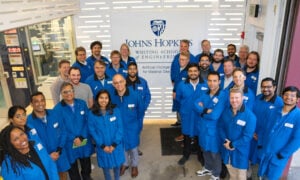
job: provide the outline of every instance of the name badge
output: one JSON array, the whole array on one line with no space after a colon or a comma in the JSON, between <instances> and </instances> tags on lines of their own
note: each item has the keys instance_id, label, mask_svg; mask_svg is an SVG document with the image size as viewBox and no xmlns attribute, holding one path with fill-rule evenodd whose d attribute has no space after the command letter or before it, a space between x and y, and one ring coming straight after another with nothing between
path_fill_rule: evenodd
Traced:
<instances>
[{"instance_id":1,"label":"name badge","mask_svg":"<svg viewBox=\"0 0 300 180\"><path fill-rule=\"evenodd\" d=\"M284 126L289 128L293 128L295 126L293 124L289 123L285 123Z\"/></svg>"},{"instance_id":2,"label":"name badge","mask_svg":"<svg viewBox=\"0 0 300 180\"><path fill-rule=\"evenodd\" d=\"M37 134L37 132L35 128L34 128L30 130L31 134L33 135Z\"/></svg>"},{"instance_id":3,"label":"name badge","mask_svg":"<svg viewBox=\"0 0 300 180\"><path fill-rule=\"evenodd\" d=\"M224 76L224 73L219 73L220 77Z\"/></svg>"},{"instance_id":4,"label":"name badge","mask_svg":"<svg viewBox=\"0 0 300 180\"><path fill-rule=\"evenodd\" d=\"M135 106L135 104L128 104L128 108L134 108Z\"/></svg>"},{"instance_id":5,"label":"name badge","mask_svg":"<svg viewBox=\"0 0 300 180\"><path fill-rule=\"evenodd\" d=\"M112 84L112 81L107 81L107 84Z\"/></svg>"},{"instance_id":6,"label":"name badge","mask_svg":"<svg viewBox=\"0 0 300 180\"><path fill-rule=\"evenodd\" d=\"M128 71L127 70L123 70L123 72L127 74Z\"/></svg>"},{"instance_id":7,"label":"name badge","mask_svg":"<svg viewBox=\"0 0 300 180\"><path fill-rule=\"evenodd\" d=\"M215 103L218 103L218 98L216 97L214 97L212 101Z\"/></svg>"},{"instance_id":8,"label":"name badge","mask_svg":"<svg viewBox=\"0 0 300 180\"><path fill-rule=\"evenodd\" d=\"M248 101L249 98L247 96L243 96L243 99L246 101Z\"/></svg>"},{"instance_id":9,"label":"name badge","mask_svg":"<svg viewBox=\"0 0 300 180\"><path fill-rule=\"evenodd\" d=\"M207 90L209 88L205 87L201 87L201 90Z\"/></svg>"},{"instance_id":10,"label":"name badge","mask_svg":"<svg viewBox=\"0 0 300 180\"><path fill-rule=\"evenodd\" d=\"M82 110L81 112L80 110L80 114L83 115L86 113Z\"/></svg>"},{"instance_id":11,"label":"name badge","mask_svg":"<svg viewBox=\"0 0 300 180\"><path fill-rule=\"evenodd\" d=\"M258 79L254 76L251 76L251 79L255 81Z\"/></svg>"},{"instance_id":12,"label":"name badge","mask_svg":"<svg viewBox=\"0 0 300 180\"><path fill-rule=\"evenodd\" d=\"M37 147L39 151L44 148L43 147L43 146L40 142L39 144L38 142Z\"/></svg>"},{"instance_id":13,"label":"name badge","mask_svg":"<svg viewBox=\"0 0 300 180\"><path fill-rule=\"evenodd\" d=\"M243 120L239 120L238 119L237 124L241 126L245 126L246 124L247 123Z\"/></svg>"},{"instance_id":14,"label":"name badge","mask_svg":"<svg viewBox=\"0 0 300 180\"><path fill-rule=\"evenodd\" d=\"M111 122L116 120L116 119L115 115L114 117L111 117L110 120Z\"/></svg>"},{"instance_id":15,"label":"name badge","mask_svg":"<svg viewBox=\"0 0 300 180\"><path fill-rule=\"evenodd\" d=\"M183 76L182 81L185 81L187 79L184 77Z\"/></svg>"},{"instance_id":16,"label":"name badge","mask_svg":"<svg viewBox=\"0 0 300 180\"><path fill-rule=\"evenodd\" d=\"M59 124L57 121L53 126L55 128L57 128Z\"/></svg>"},{"instance_id":17,"label":"name badge","mask_svg":"<svg viewBox=\"0 0 300 180\"><path fill-rule=\"evenodd\" d=\"M143 90L143 87L138 87L138 90Z\"/></svg>"},{"instance_id":18,"label":"name badge","mask_svg":"<svg viewBox=\"0 0 300 180\"><path fill-rule=\"evenodd\" d=\"M272 105L268 107L270 108L268 109L274 109L276 107Z\"/></svg>"}]
</instances>

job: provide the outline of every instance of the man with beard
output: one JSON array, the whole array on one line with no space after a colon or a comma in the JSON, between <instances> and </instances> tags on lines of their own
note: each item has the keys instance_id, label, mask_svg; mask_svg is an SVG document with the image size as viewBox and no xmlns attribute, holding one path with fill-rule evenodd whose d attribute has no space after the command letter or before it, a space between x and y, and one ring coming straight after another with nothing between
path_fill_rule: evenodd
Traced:
<instances>
[{"instance_id":1,"label":"man with beard","mask_svg":"<svg viewBox=\"0 0 300 180\"><path fill-rule=\"evenodd\" d=\"M284 106L273 111L267 118L264 131L264 135L262 137L262 141L257 146L261 146L262 152L261 160L259 168L259 176L263 178L270 179L279 179L282 174L285 167L292 154L297 151L300 146L300 109L296 106L299 101L300 93L298 88L294 86L289 86L284 89L282 95Z\"/></svg>"},{"instance_id":2,"label":"man with beard","mask_svg":"<svg viewBox=\"0 0 300 180\"><path fill-rule=\"evenodd\" d=\"M224 59L224 53L222 49L216 49L214 52L213 56L213 60L211 64L210 65L210 70L213 71L217 71L219 73L220 77L223 77L224 75L223 61Z\"/></svg>"},{"instance_id":3,"label":"man with beard","mask_svg":"<svg viewBox=\"0 0 300 180\"><path fill-rule=\"evenodd\" d=\"M236 54L236 46L233 44L228 44L227 47L227 52L228 56L225 57L225 59L229 59L233 60L236 66L238 67L239 58Z\"/></svg>"},{"instance_id":4,"label":"man with beard","mask_svg":"<svg viewBox=\"0 0 300 180\"><path fill-rule=\"evenodd\" d=\"M205 54L203 54L199 57L199 61L198 63L200 70L200 75L202 79L207 80L207 77L210 71L210 63L211 59L209 55Z\"/></svg>"},{"instance_id":5,"label":"man with beard","mask_svg":"<svg viewBox=\"0 0 300 180\"><path fill-rule=\"evenodd\" d=\"M179 74L182 72L182 68L179 61L181 52L182 53L189 54L188 58L190 63L195 62L195 58L189 51L190 41L186 39L182 39L181 41L180 39L180 53L176 54L174 58L171 65L170 72L171 81L174 89L175 87L175 82L178 78ZM172 126L180 126L181 124L181 120L177 113L176 116L177 121L173 124L170 125ZM172 109L173 113L175 110L173 105ZM182 141L182 137L178 139L181 139ZM174 101L173 104L174 106ZM174 96L173 97L174 99Z\"/></svg>"},{"instance_id":6,"label":"man with beard","mask_svg":"<svg viewBox=\"0 0 300 180\"><path fill-rule=\"evenodd\" d=\"M183 144L183 156L178 162L179 165L184 165L187 160L188 160L191 153L193 149L198 150L198 159L202 165L204 164L203 159L202 153L203 152L199 151L197 138L196 137L196 128L195 124L198 116L193 110L193 106L195 99L199 98L207 89L207 85L204 80L200 79L199 76L200 75L199 66L195 63L191 63L193 64L189 64L187 68L188 76L186 80L180 82L177 88L176 95L176 99L180 105L179 113L182 120L181 130L184 137Z\"/></svg>"},{"instance_id":7,"label":"man with beard","mask_svg":"<svg viewBox=\"0 0 300 180\"><path fill-rule=\"evenodd\" d=\"M104 64L108 65L110 62L107 58L101 55L102 45L103 44L99 41L95 41L91 43L90 45L91 53L93 54L86 59L87 63L89 63L92 67L94 66L94 62L97 60L101 60L102 61L106 63Z\"/></svg>"},{"instance_id":8,"label":"man with beard","mask_svg":"<svg viewBox=\"0 0 300 180\"><path fill-rule=\"evenodd\" d=\"M283 101L281 97L276 95L275 93L276 89L276 81L273 79L269 77L265 78L261 81L261 94L259 94L256 98L254 103L255 105L253 108L253 112L256 116L257 118L256 129L253 137L251 143L249 159L250 160L252 165L254 165L260 162L260 158L258 152L260 148L256 145L260 142L264 132L265 132L265 125L269 122L266 122L267 118L267 117L270 113L276 109L281 108L282 108L283 104ZM248 169L248 177L251 176L252 169Z\"/></svg>"},{"instance_id":9,"label":"man with beard","mask_svg":"<svg viewBox=\"0 0 300 180\"><path fill-rule=\"evenodd\" d=\"M251 51L248 55L246 63L246 66L244 70L245 70L246 74L246 79L245 83L252 91L256 93L257 89L258 80L259 76L259 67L260 57L257 51Z\"/></svg>"},{"instance_id":10,"label":"man with beard","mask_svg":"<svg viewBox=\"0 0 300 180\"><path fill-rule=\"evenodd\" d=\"M211 52L211 45L209 40L205 39L203 41L202 39L201 46L202 52L195 57L195 61L198 61L196 62L200 61L201 56L205 54L209 56L210 58L208 59L211 59L213 55Z\"/></svg>"},{"instance_id":11,"label":"man with beard","mask_svg":"<svg viewBox=\"0 0 300 180\"><path fill-rule=\"evenodd\" d=\"M246 62L248 55L249 51L249 47L246 45L241 45L238 53L239 56L239 60L236 64L237 67L244 68L246 64Z\"/></svg>"},{"instance_id":12,"label":"man with beard","mask_svg":"<svg viewBox=\"0 0 300 180\"><path fill-rule=\"evenodd\" d=\"M234 62L232 60L228 59L226 59L223 64L224 68L224 75L225 76L221 77L221 83L220 85L221 89L227 89L225 88L229 87L233 85L233 71L235 68Z\"/></svg>"},{"instance_id":13,"label":"man with beard","mask_svg":"<svg viewBox=\"0 0 300 180\"><path fill-rule=\"evenodd\" d=\"M220 75L216 72L210 72L208 76L208 80L207 81L209 90L204 93L200 98L196 100L194 104L194 108L198 116L197 124L199 141L199 145L203 151L203 155L205 164L202 169L196 172L197 176L202 176L211 175L211 180L219 180L219 178L221 171L222 164L219 145L220 145L219 136L217 128L218 121L225 106L226 97L226 93L220 89Z\"/></svg>"},{"instance_id":14,"label":"man with beard","mask_svg":"<svg viewBox=\"0 0 300 180\"><path fill-rule=\"evenodd\" d=\"M126 83L127 87L131 87L133 90L138 92L142 98L144 105L144 110L146 111L151 101L151 96L150 89L149 89L147 81L143 78L139 76L138 75L138 71L137 64L134 62L130 62L128 65L128 74L126 79ZM143 126L143 121L142 121L140 123L140 130L142 130ZM141 155L143 154L138 148L139 155ZM144 117L143 116L142 120L144 119Z\"/></svg>"}]
</instances>

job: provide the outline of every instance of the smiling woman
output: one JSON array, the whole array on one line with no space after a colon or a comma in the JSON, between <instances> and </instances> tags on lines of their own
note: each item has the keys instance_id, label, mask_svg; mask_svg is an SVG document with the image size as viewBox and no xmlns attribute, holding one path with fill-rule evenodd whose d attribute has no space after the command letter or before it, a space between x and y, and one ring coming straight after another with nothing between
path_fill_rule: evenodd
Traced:
<instances>
[{"instance_id":1,"label":"smiling woman","mask_svg":"<svg viewBox=\"0 0 300 180\"><path fill-rule=\"evenodd\" d=\"M38 179L42 177L47 180L55 180L59 179L56 167L54 163L50 158L47 152L40 143L35 143L28 140L28 136L22 128L10 125L2 130L0 138L0 145L1 149L0 154L0 161L2 168L1 174L4 179Z\"/></svg>"}]
</instances>

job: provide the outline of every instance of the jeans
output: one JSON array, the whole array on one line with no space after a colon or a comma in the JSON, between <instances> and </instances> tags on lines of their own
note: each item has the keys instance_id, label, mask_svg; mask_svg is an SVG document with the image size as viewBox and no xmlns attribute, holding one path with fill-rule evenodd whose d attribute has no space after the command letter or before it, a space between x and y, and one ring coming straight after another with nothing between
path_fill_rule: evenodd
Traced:
<instances>
[{"instance_id":1,"label":"jeans","mask_svg":"<svg viewBox=\"0 0 300 180\"><path fill-rule=\"evenodd\" d=\"M104 175L105 179L106 180L111 180L111 176L110 171L112 169L108 168L102 168L103 170ZM119 180L120 178L120 167L115 167L114 169L113 167L114 176L114 180Z\"/></svg>"}]
</instances>

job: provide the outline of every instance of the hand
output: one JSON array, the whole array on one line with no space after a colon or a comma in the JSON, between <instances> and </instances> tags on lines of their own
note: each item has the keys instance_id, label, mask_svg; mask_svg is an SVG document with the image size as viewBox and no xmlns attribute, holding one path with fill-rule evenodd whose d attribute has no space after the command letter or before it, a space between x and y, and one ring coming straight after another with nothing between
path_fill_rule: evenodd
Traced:
<instances>
[{"instance_id":1,"label":"hand","mask_svg":"<svg viewBox=\"0 0 300 180\"><path fill-rule=\"evenodd\" d=\"M115 149L115 147L111 146L110 147L110 152L112 153Z\"/></svg>"},{"instance_id":2,"label":"hand","mask_svg":"<svg viewBox=\"0 0 300 180\"><path fill-rule=\"evenodd\" d=\"M224 145L224 147L228 150L233 151L234 149L235 148L231 148L230 145L231 140L230 142L228 139L226 139L223 145Z\"/></svg>"},{"instance_id":3,"label":"hand","mask_svg":"<svg viewBox=\"0 0 300 180\"><path fill-rule=\"evenodd\" d=\"M197 104L201 107L203 107L203 103L201 102L200 102Z\"/></svg>"},{"instance_id":4,"label":"hand","mask_svg":"<svg viewBox=\"0 0 300 180\"><path fill-rule=\"evenodd\" d=\"M258 137L256 133L254 133L253 137L257 142L258 138Z\"/></svg>"},{"instance_id":5,"label":"hand","mask_svg":"<svg viewBox=\"0 0 300 180\"><path fill-rule=\"evenodd\" d=\"M212 109L207 109L207 114L211 113L212 111Z\"/></svg>"},{"instance_id":6,"label":"hand","mask_svg":"<svg viewBox=\"0 0 300 180\"><path fill-rule=\"evenodd\" d=\"M75 145L76 146L80 146L80 145L82 141L81 142L80 138L75 138L73 142Z\"/></svg>"},{"instance_id":7,"label":"hand","mask_svg":"<svg viewBox=\"0 0 300 180\"><path fill-rule=\"evenodd\" d=\"M56 161L59 157L59 153L57 152L52 152L50 155L51 159L54 161Z\"/></svg>"},{"instance_id":8,"label":"hand","mask_svg":"<svg viewBox=\"0 0 300 180\"><path fill-rule=\"evenodd\" d=\"M103 150L105 151L103 152L110 153L111 153L110 148L110 146L105 146Z\"/></svg>"}]
</instances>

